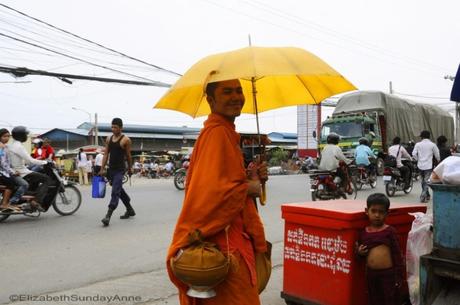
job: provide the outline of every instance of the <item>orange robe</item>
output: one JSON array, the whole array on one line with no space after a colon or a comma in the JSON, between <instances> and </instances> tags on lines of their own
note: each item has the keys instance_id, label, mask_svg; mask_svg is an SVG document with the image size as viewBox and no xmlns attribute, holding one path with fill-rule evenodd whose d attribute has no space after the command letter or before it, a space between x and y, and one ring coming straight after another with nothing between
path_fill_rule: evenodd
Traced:
<instances>
[{"instance_id":1,"label":"orange robe","mask_svg":"<svg viewBox=\"0 0 460 305\"><path fill-rule=\"evenodd\" d=\"M211 114L206 121L194 148L187 176L185 196L182 209L177 222L172 242L167 255L167 267L170 278L179 290L180 305L210 305L215 304L224 305L228 304L251 305L260 304L256 281L254 252L267 252L263 226L253 201L247 194L248 184L241 150L239 145L240 137L235 130L235 125L218 114ZM232 265L226 280L213 289L218 295L209 299L200 299L188 297L186 293L189 288L174 276L169 265L169 260L182 248L187 246L188 234L197 229L201 231L204 238L217 243L224 254L227 255L227 243L224 229L229 225L229 250L233 256Z\"/></svg>"}]
</instances>

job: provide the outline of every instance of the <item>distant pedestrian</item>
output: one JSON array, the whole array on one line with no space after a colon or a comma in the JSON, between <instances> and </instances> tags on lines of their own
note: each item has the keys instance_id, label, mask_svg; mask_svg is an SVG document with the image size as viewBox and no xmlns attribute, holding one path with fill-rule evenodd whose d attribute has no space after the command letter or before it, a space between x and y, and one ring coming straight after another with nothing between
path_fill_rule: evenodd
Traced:
<instances>
[{"instance_id":1,"label":"distant pedestrian","mask_svg":"<svg viewBox=\"0 0 460 305\"><path fill-rule=\"evenodd\" d=\"M83 148L80 148L76 159L77 163L77 168L79 176L79 184L82 185L82 184L89 185L88 180L87 165L88 161L86 153L83 150Z\"/></svg>"},{"instance_id":2,"label":"distant pedestrian","mask_svg":"<svg viewBox=\"0 0 460 305\"><path fill-rule=\"evenodd\" d=\"M106 216L101 220L104 226L108 226L113 212L117 207L120 199L127 209L124 215L120 216L120 219L127 219L130 217L135 216L135 212L130 203L131 199L130 198L124 189L122 180L126 170L126 162L128 174L130 177L132 173L131 140L127 136L122 133L123 123L120 118L114 118L112 121L112 131L113 135L106 138L105 153L102 163L102 166L99 174L103 176L107 162L109 166L108 169L107 176L112 186L111 198Z\"/></svg>"},{"instance_id":3,"label":"distant pedestrian","mask_svg":"<svg viewBox=\"0 0 460 305\"><path fill-rule=\"evenodd\" d=\"M367 199L367 207L364 209L369 220L369 225L359 233L356 249L358 255L366 258L366 275L368 291L368 305L398 305L402 304L403 295L402 294L406 282L403 278L404 272L404 265L396 231L394 227L387 225L385 221L389 211L390 203L389 199L383 194L379 193L373 193Z\"/></svg>"},{"instance_id":4,"label":"distant pedestrian","mask_svg":"<svg viewBox=\"0 0 460 305\"><path fill-rule=\"evenodd\" d=\"M451 156L451 151L449 147L447 145L447 138L443 135L442 135L437 138L437 146L439 150L440 156L440 162L441 162L446 158L450 156Z\"/></svg>"},{"instance_id":5,"label":"distant pedestrian","mask_svg":"<svg viewBox=\"0 0 460 305\"><path fill-rule=\"evenodd\" d=\"M439 162L440 158L439 150L435 144L430 140L430 132L426 130L421 132L420 136L422 139L420 142L416 143L413 150L412 155L417 161L417 167L419 168L421 177L422 192L420 196L420 200L423 204L430 200L430 195L427 182L432 172L433 166L433 157Z\"/></svg>"},{"instance_id":6,"label":"distant pedestrian","mask_svg":"<svg viewBox=\"0 0 460 305\"><path fill-rule=\"evenodd\" d=\"M94 167L94 173L95 175L99 174L100 171L102 167L102 163L104 155L104 151L100 149L97 149L97 154L95 158Z\"/></svg>"}]
</instances>

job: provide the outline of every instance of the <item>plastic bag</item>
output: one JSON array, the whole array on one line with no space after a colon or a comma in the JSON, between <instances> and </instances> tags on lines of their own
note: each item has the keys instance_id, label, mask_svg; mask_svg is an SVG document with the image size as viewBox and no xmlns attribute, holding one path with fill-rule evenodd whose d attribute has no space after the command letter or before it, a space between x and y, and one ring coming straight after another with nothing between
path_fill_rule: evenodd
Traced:
<instances>
[{"instance_id":1,"label":"plastic bag","mask_svg":"<svg viewBox=\"0 0 460 305\"><path fill-rule=\"evenodd\" d=\"M92 198L103 198L105 197L106 189L106 182L105 177L99 176L94 176L92 179Z\"/></svg>"},{"instance_id":2,"label":"plastic bag","mask_svg":"<svg viewBox=\"0 0 460 305\"><path fill-rule=\"evenodd\" d=\"M441 182L447 184L452 184L456 185L460 184L460 157L456 156L450 156L443 160L433 171L437 176L433 177L436 178L431 180L434 182Z\"/></svg>"},{"instance_id":3,"label":"plastic bag","mask_svg":"<svg viewBox=\"0 0 460 305\"><path fill-rule=\"evenodd\" d=\"M432 214L426 214L419 212L415 213L408 213L415 217L410 231L408 234L406 256L407 279L409 290L410 298L412 305L419 305L420 301L419 286L420 286L419 277L420 256L430 253L433 247L433 234L432 232L433 218Z\"/></svg>"}]
</instances>

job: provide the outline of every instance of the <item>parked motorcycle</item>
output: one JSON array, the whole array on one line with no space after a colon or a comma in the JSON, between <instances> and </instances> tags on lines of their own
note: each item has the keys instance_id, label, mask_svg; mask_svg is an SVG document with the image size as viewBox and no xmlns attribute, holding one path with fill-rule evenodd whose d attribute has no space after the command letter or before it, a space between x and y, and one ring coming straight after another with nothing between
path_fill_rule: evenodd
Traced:
<instances>
[{"instance_id":1,"label":"parked motorcycle","mask_svg":"<svg viewBox=\"0 0 460 305\"><path fill-rule=\"evenodd\" d=\"M51 181L48 191L43 203L41 205L46 213L51 205L57 213L63 216L72 215L79 209L82 199L81 194L75 183L64 179L53 163L45 165L41 172L48 176ZM31 217L38 217L42 213L29 204L35 197L31 194L25 194L16 206L21 210L17 212L0 212L0 222L5 220L11 216L21 215ZM1 197L5 188L0 186L0 197Z\"/></svg>"},{"instance_id":2,"label":"parked motorcycle","mask_svg":"<svg viewBox=\"0 0 460 305\"><path fill-rule=\"evenodd\" d=\"M413 185L413 179L409 179L408 183L405 182L399 169L395 167L391 167L385 166L384 171L383 182L384 180L386 194L390 197L394 196L396 191L402 191L406 194L408 194L412 191ZM411 162L410 160L402 160L403 165L407 166L410 171L410 177L412 178L413 176Z\"/></svg>"},{"instance_id":3,"label":"parked motorcycle","mask_svg":"<svg viewBox=\"0 0 460 305\"><path fill-rule=\"evenodd\" d=\"M309 174L310 178L311 194L312 201L320 200L324 200L337 199L341 198L348 199L346 194L350 195L354 194L354 200L357 195L357 187L356 183L350 174L349 167L345 163L341 161L340 165L341 169L346 173L347 186L346 184L345 190L341 190L340 186L341 184L341 178L337 176L335 172L329 171L315 170L311 170Z\"/></svg>"},{"instance_id":4,"label":"parked motorcycle","mask_svg":"<svg viewBox=\"0 0 460 305\"><path fill-rule=\"evenodd\" d=\"M185 188L186 174L186 170L185 168L181 168L177 170L176 171L174 175L174 183L175 187L179 190L184 190Z\"/></svg>"}]
</instances>

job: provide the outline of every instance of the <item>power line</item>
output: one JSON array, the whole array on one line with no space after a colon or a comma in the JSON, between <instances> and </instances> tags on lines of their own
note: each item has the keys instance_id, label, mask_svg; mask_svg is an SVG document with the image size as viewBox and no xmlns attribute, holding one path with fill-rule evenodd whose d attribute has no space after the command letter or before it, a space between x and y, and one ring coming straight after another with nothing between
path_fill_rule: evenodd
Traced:
<instances>
[{"instance_id":1,"label":"power line","mask_svg":"<svg viewBox=\"0 0 460 305\"><path fill-rule=\"evenodd\" d=\"M305 36L315 40L317 40L327 44L339 47L342 49L346 49L356 54L356 50L331 41L330 40L322 39L298 30L291 27L286 26L275 23L271 20L267 20L260 17L256 15L252 15L245 12L239 11L231 7L224 6L219 3L214 2L210 0L202 0L211 4L227 10L232 11L237 14L245 16L253 20L257 20L267 24L269 24L287 31L296 33L302 36ZM399 61L393 61L398 58L394 55L387 54L387 56L393 58L394 60L391 60L388 58L384 58L372 55L367 52L365 56L377 59L378 60L400 65L401 61L407 66L413 70L417 70L426 72L427 71L433 72L433 68L444 71L447 69L440 67L438 67L428 63L424 63L426 67L430 65L431 69L426 68L425 70L418 64L404 60L400 56ZM360 47L376 52L385 53L389 53L389 51L381 51L377 50L375 46L372 47L375 49L361 45ZM300 22L296 21L290 21L298 23ZM333 30L329 30L330 32L334 32ZM261 6L260 8L262 11L263 9ZM330 36L334 34L329 33ZM349 40L354 38L348 38ZM343 34L336 32L341 35ZM355 42L354 44L359 44ZM418 61L421 63L423 61ZM412 61L415 59L411 59Z\"/></svg>"},{"instance_id":2,"label":"power line","mask_svg":"<svg viewBox=\"0 0 460 305\"><path fill-rule=\"evenodd\" d=\"M299 17L293 14L285 12L277 8L271 7L265 3L255 0L249 1L241 0L251 6L255 7L259 10L263 10L272 14L280 17L286 20L300 24L311 28L315 28L315 30L337 38L342 40L346 40L361 47L381 53L396 58L413 61L414 63L418 63L426 65L441 71L449 70L444 67L436 66L431 63L427 62L414 58L398 54L390 50L382 48L381 47L365 41L360 40L354 37L326 27L320 24ZM253 4L258 2L259 6L255 4Z\"/></svg>"},{"instance_id":3,"label":"power line","mask_svg":"<svg viewBox=\"0 0 460 305\"><path fill-rule=\"evenodd\" d=\"M65 30L50 24L37 18L31 16L27 14L0 3L0 6L2 6L17 13L27 17L55 29L85 41L89 43L93 44L105 49L123 56L132 60L140 62L144 64L169 73L173 74L177 76L182 76L182 75L176 72L161 67L144 61L125 54L121 52L115 50L104 46L100 44Z\"/></svg>"},{"instance_id":4,"label":"power line","mask_svg":"<svg viewBox=\"0 0 460 305\"><path fill-rule=\"evenodd\" d=\"M422 95L410 94L398 92L394 92L394 94L402 95L407 96L422 98L437 99L450 100L450 98L446 97L427 96Z\"/></svg>"},{"instance_id":5,"label":"power line","mask_svg":"<svg viewBox=\"0 0 460 305\"><path fill-rule=\"evenodd\" d=\"M105 66L90 62L86 60L82 59L53 50L24 40L1 33L0 32L0 36L4 36L4 37L30 45L31 45L38 48L46 50L50 52L58 54L62 56L66 57L79 61L95 66L115 72L127 75L133 77L146 80L150 82L155 83L156 81L143 77L111 68Z\"/></svg>"},{"instance_id":6,"label":"power line","mask_svg":"<svg viewBox=\"0 0 460 305\"><path fill-rule=\"evenodd\" d=\"M45 71L28 69L29 68L15 68L1 67L0 65L0 72L8 73L12 74L17 77L23 77L27 75L36 75L56 77L63 81L71 84L72 83L66 79L77 79L97 81L103 82L116 83L121 83L125 84L138 85L152 86L169 88L172 85L168 84L154 81L144 82L130 80L126 80L109 78L105 78L89 76L71 74L57 73Z\"/></svg>"}]
</instances>

